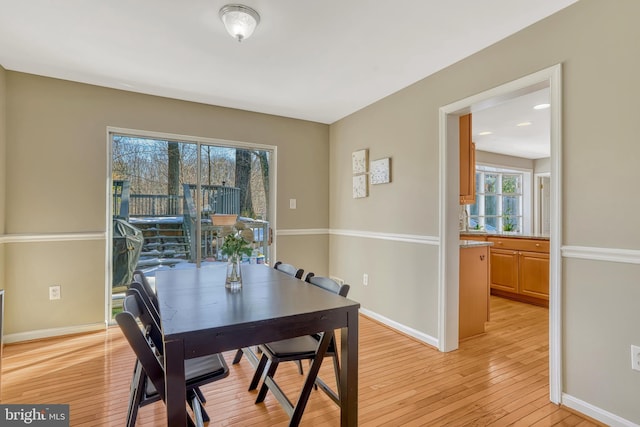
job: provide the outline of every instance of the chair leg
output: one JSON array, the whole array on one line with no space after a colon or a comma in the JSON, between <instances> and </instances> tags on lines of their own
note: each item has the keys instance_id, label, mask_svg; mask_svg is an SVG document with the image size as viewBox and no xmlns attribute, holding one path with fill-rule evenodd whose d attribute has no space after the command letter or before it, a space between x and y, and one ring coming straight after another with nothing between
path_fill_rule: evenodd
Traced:
<instances>
[{"instance_id":1,"label":"chair leg","mask_svg":"<svg viewBox=\"0 0 640 427\"><path fill-rule=\"evenodd\" d=\"M198 396L198 399L199 397L201 403L206 403L206 399L203 394L199 388L200 387L196 387L194 390Z\"/></svg>"},{"instance_id":2,"label":"chair leg","mask_svg":"<svg viewBox=\"0 0 640 427\"><path fill-rule=\"evenodd\" d=\"M254 390L256 389L261 378L264 372L265 367L268 361L268 357L267 356L263 354L257 366L253 377L250 383L249 390L250 391Z\"/></svg>"},{"instance_id":3,"label":"chair leg","mask_svg":"<svg viewBox=\"0 0 640 427\"><path fill-rule=\"evenodd\" d=\"M204 423L211 421L206 411L203 406L198 393L194 390L193 390L187 394L187 400L189 405L192 410L195 420L195 422L188 416L189 425L194 425L197 427L204 426Z\"/></svg>"},{"instance_id":4,"label":"chair leg","mask_svg":"<svg viewBox=\"0 0 640 427\"><path fill-rule=\"evenodd\" d=\"M265 398L268 391L268 387L266 383L266 378L273 378L279 363L278 359L273 359L268 369L257 397L255 403L259 403L263 402Z\"/></svg>"},{"instance_id":5,"label":"chair leg","mask_svg":"<svg viewBox=\"0 0 640 427\"><path fill-rule=\"evenodd\" d=\"M205 399L203 394L199 387L194 387L193 392L199 403L199 407L201 412L201 416L204 422L209 422L210 420L209 416L204 407L204 403L206 403L206 399Z\"/></svg>"},{"instance_id":6,"label":"chair leg","mask_svg":"<svg viewBox=\"0 0 640 427\"><path fill-rule=\"evenodd\" d=\"M243 355L243 353L242 349L238 349L234 357L232 364L236 364L239 363Z\"/></svg>"},{"instance_id":7,"label":"chair leg","mask_svg":"<svg viewBox=\"0 0 640 427\"><path fill-rule=\"evenodd\" d=\"M315 378L314 386L316 390L319 388L323 390L339 407L341 402L340 399L340 370L338 356L334 351L330 356L332 357L334 369L335 381L337 388L337 392L327 385L319 376Z\"/></svg>"},{"instance_id":8,"label":"chair leg","mask_svg":"<svg viewBox=\"0 0 640 427\"><path fill-rule=\"evenodd\" d=\"M340 367L339 363L338 354L334 352L333 357L332 355L333 360L334 370L336 382L338 398L340 399L340 389L341 391L340 382Z\"/></svg>"},{"instance_id":9,"label":"chair leg","mask_svg":"<svg viewBox=\"0 0 640 427\"><path fill-rule=\"evenodd\" d=\"M130 392L126 426L129 427L134 427L136 422L138 411L144 392L146 376L139 362L136 359L136 364L134 370Z\"/></svg>"},{"instance_id":10,"label":"chair leg","mask_svg":"<svg viewBox=\"0 0 640 427\"><path fill-rule=\"evenodd\" d=\"M296 362L298 366L298 370L300 375L304 375L302 364L302 362L303 361L299 360L294 361Z\"/></svg>"}]
</instances>

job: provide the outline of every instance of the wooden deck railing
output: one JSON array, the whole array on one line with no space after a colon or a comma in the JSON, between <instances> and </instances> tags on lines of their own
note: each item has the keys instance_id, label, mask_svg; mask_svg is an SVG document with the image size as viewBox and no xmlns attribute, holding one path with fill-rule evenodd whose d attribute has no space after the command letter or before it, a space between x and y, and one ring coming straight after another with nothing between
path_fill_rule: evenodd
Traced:
<instances>
[{"instance_id":1,"label":"wooden deck railing","mask_svg":"<svg viewBox=\"0 0 640 427\"><path fill-rule=\"evenodd\" d=\"M219 258L219 253L214 247L213 242L221 243L218 238L223 227L212 225L209 216L214 213L223 214L239 214L240 206L240 188L216 185L201 185L201 192L202 207L200 215L196 214L195 198L196 192L196 184L183 184L183 194L179 196L131 193L129 181L123 180L113 180L113 216L127 220L131 217L163 217L180 216L184 218L183 224L190 244L189 257L191 261L195 261L196 255L196 246L200 241L202 258ZM267 256L269 243L269 223L262 221L245 221L246 225L254 231L255 241L260 253ZM199 218L201 222L202 236L196 239L196 222Z\"/></svg>"},{"instance_id":2,"label":"wooden deck railing","mask_svg":"<svg viewBox=\"0 0 640 427\"><path fill-rule=\"evenodd\" d=\"M131 216L182 216L184 212L184 204L180 201L185 195L195 201L196 184L183 184L183 196L167 195L131 193L129 180L113 180L113 215L120 218L127 219ZM209 213L232 214L238 214L240 207L240 188L218 185L201 185L201 196L203 217L208 217Z\"/></svg>"}]
</instances>

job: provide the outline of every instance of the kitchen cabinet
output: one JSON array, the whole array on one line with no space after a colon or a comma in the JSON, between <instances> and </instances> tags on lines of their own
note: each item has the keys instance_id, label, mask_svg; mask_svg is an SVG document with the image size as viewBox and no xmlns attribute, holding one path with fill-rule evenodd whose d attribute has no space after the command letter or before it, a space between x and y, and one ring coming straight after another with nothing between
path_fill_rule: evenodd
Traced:
<instances>
[{"instance_id":1,"label":"kitchen cabinet","mask_svg":"<svg viewBox=\"0 0 640 427\"><path fill-rule=\"evenodd\" d=\"M546 300L548 305L549 294L549 253L539 253L523 251L519 255L519 282L520 288L519 292L523 295Z\"/></svg>"},{"instance_id":2,"label":"kitchen cabinet","mask_svg":"<svg viewBox=\"0 0 640 427\"><path fill-rule=\"evenodd\" d=\"M475 145L472 141L472 117L470 113L466 115L460 116L459 121L460 161L460 204L475 204Z\"/></svg>"},{"instance_id":3,"label":"kitchen cabinet","mask_svg":"<svg viewBox=\"0 0 640 427\"><path fill-rule=\"evenodd\" d=\"M489 319L489 297L490 293L489 284L489 246L484 245L480 246L460 247L459 303L459 339L471 337L485 332L485 324Z\"/></svg>"},{"instance_id":4,"label":"kitchen cabinet","mask_svg":"<svg viewBox=\"0 0 640 427\"><path fill-rule=\"evenodd\" d=\"M537 305L548 306L549 292L549 241L536 239L495 237L488 237L488 240L494 243L490 251L491 266L490 283L491 293L497 295Z\"/></svg>"}]
</instances>

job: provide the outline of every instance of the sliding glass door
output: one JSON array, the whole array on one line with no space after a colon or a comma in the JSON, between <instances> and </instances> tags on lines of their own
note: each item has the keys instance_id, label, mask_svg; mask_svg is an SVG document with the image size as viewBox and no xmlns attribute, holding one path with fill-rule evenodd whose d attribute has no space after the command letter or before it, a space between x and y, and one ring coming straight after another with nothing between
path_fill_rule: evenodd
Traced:
<instances>
[{"instance_id":1,"label":"sliding glass door","mask_svg":"<svg viewBox=\"0 0 640 427\"><path fill-rule=\"evenodd\" d=\"M112 302L116 311L130 282L133 270L142 270L153 284L156 271L165 269L206 267L225 260L219 249L222 238L236 221L242 221L246 227L251 228L254 236L253 253L243 261L249 263L270 263L271 182L273 150L260 147L243 146L198 140L192 141L114 133L110 135L111 146L112 214Z\"/></svg>"}]
</instances>

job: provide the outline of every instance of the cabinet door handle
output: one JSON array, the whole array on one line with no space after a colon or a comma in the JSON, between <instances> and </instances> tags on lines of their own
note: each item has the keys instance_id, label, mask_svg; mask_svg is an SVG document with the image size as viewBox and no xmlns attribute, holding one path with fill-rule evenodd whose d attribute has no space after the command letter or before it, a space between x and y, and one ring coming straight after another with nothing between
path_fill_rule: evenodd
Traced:
<instances>
[{"instance_id":1,"label":"cabinet door handle","mask_svg":"<svg viewBox=\"0 0 640 427\"><path fill-rule=\"evenodd\" d=\"M480 255L480 259L481 261L485 259L485 255Z\"/></svg>"}]
</instances>

